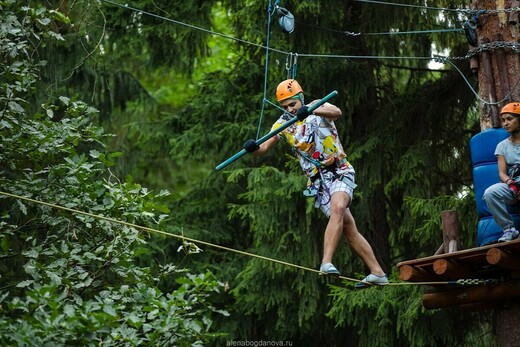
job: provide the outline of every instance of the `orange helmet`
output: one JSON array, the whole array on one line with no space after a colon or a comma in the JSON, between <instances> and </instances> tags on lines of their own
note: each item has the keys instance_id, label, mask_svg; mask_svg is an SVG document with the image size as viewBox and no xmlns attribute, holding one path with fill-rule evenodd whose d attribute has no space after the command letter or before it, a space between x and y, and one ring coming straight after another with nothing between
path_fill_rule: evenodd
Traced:
<instances>
[{"instance_id":1,"label":"orange helmet","mask_svg":"<svg viewBox=\"0 0 520 347\"><path fill-rule=\"evenodd\" d=\"M509 113L513 114L518 115L520 116L520 102L513 102L505 105L501 110L500 115L504 114L505 113Z\"/></svg>"},{"instance_id":2,"label":"orange helmet","mask_svg":"<svg viewBox=\"0 0 520 347\"><path fill-rule=\"evenodd\" d=\"M303 91L300 85L296 80L292 79L288 79L286 80L281 82L278 86L276 90L276 97L278 102L285 100L291 97L295 96L299 93L303 93Z\"/></svg>"}]
</instances>

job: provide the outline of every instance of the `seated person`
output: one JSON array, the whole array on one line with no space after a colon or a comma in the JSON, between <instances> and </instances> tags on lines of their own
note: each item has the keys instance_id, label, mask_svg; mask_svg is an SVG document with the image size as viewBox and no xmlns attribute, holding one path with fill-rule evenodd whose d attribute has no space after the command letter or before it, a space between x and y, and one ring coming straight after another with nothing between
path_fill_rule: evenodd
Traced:
<instances>
[{"instance_id":1,"label":"seated person","mask_svg":"<svg viewBox=\"0 0 520 347\"><path fill-rule=\"evenodd\" d=\"M498 163L499 178L501 182L488 187L484 192L483 199L487 205L495 221L503 230L503 235L497 240L501 242L515 240L519 235L519 231L515 228L511 214L507 211L507 205L515 205L520 199L520 102L514 102L506 105L501 110L500 115L503 126L510 136L498 144L495 151Z\"/></svg>"}]
</instances>

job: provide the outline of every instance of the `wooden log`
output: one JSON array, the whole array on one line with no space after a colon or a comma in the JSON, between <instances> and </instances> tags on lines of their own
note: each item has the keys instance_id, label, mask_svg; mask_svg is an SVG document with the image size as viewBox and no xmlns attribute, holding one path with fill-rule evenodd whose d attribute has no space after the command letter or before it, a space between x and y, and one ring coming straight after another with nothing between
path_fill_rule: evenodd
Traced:
<instances>
[{"instance_id":1,"label":"wooden log","mask_svg":"<svg viewBox=\"0 0 520 347\"><path fill-rule=\"evenodd\" d=\"M520 238L513 241L487 245L480 247L467 249L448 254L444 254L404 261L397 263L397 267L399 268L405 265L411 265L409 266L424 268L433 266L434 261L438 259L448 259L471 264L473 266L489 265L486 260L486 252L492 248L497 248L506 250L509 252L520 253Z\"/></svg>"},{"instance_id":2,"label":"wooden log","mask_svg":"<svg viewBox=\"0 0 520 347\"><path fill-rule=\"evenodd\" d=\"M459 263L445 259L437 259L433 265L433 269L436 274L444 276L453 279L469 278L473 277L474 271L469 267Z\"/></svg>"},{"instance_id":3,"label":"wooden log","mask_svg":"<svg viewBox=\"0 0 520 347\"><path fill-rule=\"evenodd\" d=\"M482 302L466 304L460 305L457 307L459 311L468 312L474 312L494 309L496 306L496 302L492 301L488 301L486 302Z\"/></svg>"},{"instance_id":4,"label":"wooden log","mask_svg":"<svg viewBox=\"0 0 520 347\"><path fill-rule=\"evenodd\" d=\"M455 288L453 290L435 293L425 293L423 296L423 306L427 309L433 309L446 307L463 305L473 303L485 302L514 299L520 297L520 280L511 280L511 281L500 283L493 285L480 285Z\"/></svg>"},{"instance_id":5,"label":"wooden log","mask_svg":"<svg viewBox=\"0 0 520 347\"><path fill-rule=\"evenodd\" d=\"M499 266L504 268L516 270L520 270L520 256L507 253L497 248L492 248L487 251L486 255L486 259L489 264Z\"/></svg>"},{"instance_id":6,"label":"wooden log","mask_svg":"<svg viewBox=\"0 0 520 347\"><path fill-rule=\"evenodd\" d=\"M411 282L436 281L439 281L434 275L423 269L415 267L408 265L404 265L399 268L400 273L399 278L404 281Z\"/></svg>"},{"instance_id":7,"label":"wooden log","mask_svg":"<svg viewBox=\"0 0 520 347\"><path fill-rule=\"evenodd\" d=\"M441 212L442 229L443 233L443 239L444 253L452 253L453 251L457 251L458 245L460 244L459 231L459 226L457 212L453 210L447 210ZM455 243L455 248L453 245L453 240ZM451 247L452 251L449 251ZM450 247L451 242L452 246Z\"/></svg>"}]
</instances>

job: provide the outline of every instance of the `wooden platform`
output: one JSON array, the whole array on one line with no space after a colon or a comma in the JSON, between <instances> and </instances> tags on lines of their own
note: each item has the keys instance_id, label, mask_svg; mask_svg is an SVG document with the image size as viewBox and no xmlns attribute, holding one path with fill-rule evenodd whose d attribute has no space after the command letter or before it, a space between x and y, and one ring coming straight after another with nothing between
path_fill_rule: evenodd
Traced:
<instances>
[{"instance_id":1,"label":"wooden platform","mask_svg":"<svg viewBox=\"0 0 520 347\"><path fill-rule=\"evenodd\" d=\"M423 297L423 305L427 308L436 308L452 306L474 306L479 303L491 306L498 301L507 300L520 297L520 238L514 241L490 244L482 247L469 249L401 262L397 264L401 280L411 282L429 282L429 286ZM445 285L446 281L465 280L483 280L476 284L470 285Z\"/></svg>"}]
</instances>

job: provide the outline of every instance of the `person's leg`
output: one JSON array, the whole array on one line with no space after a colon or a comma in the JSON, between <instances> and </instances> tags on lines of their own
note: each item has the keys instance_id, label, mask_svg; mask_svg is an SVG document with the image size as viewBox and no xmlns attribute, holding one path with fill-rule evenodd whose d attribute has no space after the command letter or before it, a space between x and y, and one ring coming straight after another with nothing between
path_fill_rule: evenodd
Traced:
<instances>
[{"instance_id":1,"label":"person's leg","mask_svg":"<svg viewBox=\"0 0 520 347\"><path fill-rule=\"evenodd\" d=\"M488 207L495 221L503 230L503 235L498 240L499 242L515 240L519 235L519 231L515 228L512 216L510 214L507 210L507 205L515 204L518 200L512 193L509 188L505 183L497 183L487 188L483 195L483 199Z\"/></svg>"},{"instance_id":2,"label":"person's leg","mask_svg":"<svg viewBox=\"0 0 520 347\"><path fill-rule=\"evenodd\" d=\"M330 198L329 220L324 235L324 240L322 264L330 263L332 262L332 258L336 250L342 235L344 221L344 212L349 201L348 195L343 192L334 193Z\"/></svg>"},{"instance_id":3,"label":"person's leg","mask_svg":"<svg viewBox=\"0 0 520 347\"><path fill-rule=\"evenodd\" d=\"M388 284L388 280L377 260L371 246L368 242L358 230L354 219L350 211L347 207L350 199L348 193L339 191L332 194L330 204L330 215L329 222L326 229L324 240L324 256L321 268L325 266L332 266L331 261L338 244L341 237L341 233L344 233L347 241L353 249L362 259L372 272L360 282L355 285L355 288L365 288L372 284L381 285Z\"/></svg>"},{"instance_id":4,"label":"person's leg","mask_svg":"<svg viewBox=\"0 0 520 347\"><path fill-rule=\"evenodd\" d=\"M514 226L512 217L507 210L507 205L512 205L517 201L505 183L497 183L487 188L483 194L483 198L495 221L503 230L507 230Z\"/></svg>"},{"instance_id":5,"label":"person's leg","mask_svg":"<svg viewBox=\"0 0 520 347\"><path fill-rule=\"evenodd\" d=\"M365 263L370 270L371 273L378 276L383 276L385 274L379 263L376 258L372 248L366 239L358 230L353 216L348 208L344 210L343 227L343 231L349 244L353 249L361 258Z\"/></svg>"},{"instance_id":6,"label":"person's leg","mask_svg":"<svg viewBox=\"0 0 520 347\"><path fill-rule=\"evenodd\" d=\"M347 207L350 199L347 193L343 192L336 192L331 196L330 207L330 215L324 237L324 250L322 263L330 263L339 243L342 233L345 234L347 241L356 253L360 256L372 273L380 276L385 274L376 258L371 246L358 230L354 219L350 211Z\"/></svg>"}]
</instances>

